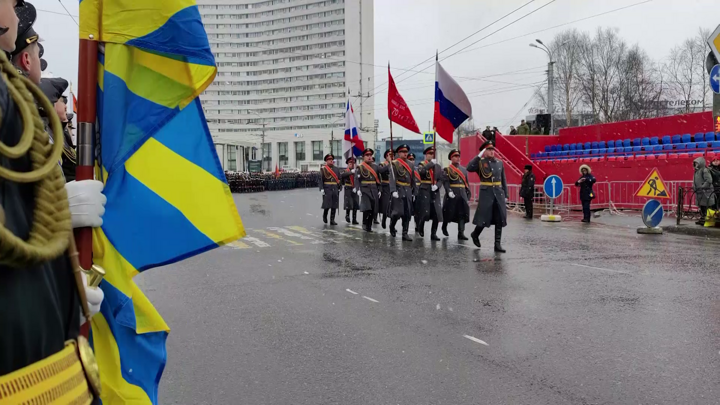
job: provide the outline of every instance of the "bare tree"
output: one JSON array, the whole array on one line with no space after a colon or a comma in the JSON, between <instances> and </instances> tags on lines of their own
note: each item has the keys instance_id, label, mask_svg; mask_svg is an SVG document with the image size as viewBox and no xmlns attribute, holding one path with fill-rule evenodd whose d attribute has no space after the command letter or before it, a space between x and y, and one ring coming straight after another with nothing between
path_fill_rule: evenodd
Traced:
<instances>
[{"instance_id":1,"label":"bare tree","mask_svg":"<svg viewBox=\"0 0 720 405\"><path fill-rule=\"evenodd\" d=\"M702 28L698 28L698 33L692 40L696 43L694 49L697 53L696 57L699 62L696 67L697 71L697 76L699 80L698 87L699 91L698 92L701 100L702 112L712 108L712 93L709 84L709 75L705 67L704 61L711 50L707 43L707 39L711 34L711 29Z\"/></svg>"},{"instance_id":2,"label":"bare tree","mask_svg":"<svg viewBox=\"0 0 720 405\"><path fill-rule=\"evenodd\" d=\"M572 113L582 100L582 94L579 89L578 80L579 58L582 36L576 29L566 31L562 32L555 36L550 45L550 49L553 55L555 63L554 72L554 86L555 84L554 102L562 108L565 113L566 125L572 127Z\"/></svg>"},{"instance_id":3,"label":"bare tree","mask_svg":"<svg viewBox=\"0 0 720 405\"><path fill-rule=\"evenodd\" d=\"M682 102L684 106L684 113L691 113L692 103L701 91L699 81L702 76L696 65L704 63L704 56L699 59L698 43L692 38L686 40L680 45L672 48L668 59L663 68L668 81L667 84L669 97Z\"/></svg>"}]
</instances>

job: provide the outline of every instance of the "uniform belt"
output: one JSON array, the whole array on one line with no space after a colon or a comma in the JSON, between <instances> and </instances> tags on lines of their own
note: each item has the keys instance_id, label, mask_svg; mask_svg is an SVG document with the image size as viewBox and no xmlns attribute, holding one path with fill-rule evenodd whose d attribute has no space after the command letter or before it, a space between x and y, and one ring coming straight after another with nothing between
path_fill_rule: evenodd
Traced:
<instances>
[{"instance_id":1,"label":"uniform belt","mask_svg":"<svg viewBox=\"0 0 720 405\"><path fill-rule=\"evenodd\" d=\"M423 180L422 179L421 184L432 184L432 181L428 180Z\"/></svg>"},{"instance_id":2,"label":"uniform belt","mask_svg":"<svg viewBox=\"0 0 720 405\"><path fill-rule=\"evenodd\" d=\"M324 182L324 185L337 185L337 183L335 182Z\"/></svg>"},{"instance_id":3,"label":"uniform belt","mask_svg":"<svg viewBox=\"0 0 720 405\"><path fill-rule=\"evenodd\" d=\"M378 184L374 181L361 181L361 184Z\"/></svg>"},{"instance_id":4,"label":"uniform belt","mask_svg":"<svg viewBox=\"0 0 720 405\"><path fill-rule=\"evenodd\" d=\"M410 185L410 183L408 183L397 181L396 183L397 185L409 187Z\"/></svg>"},{"instance_id":5,"label":"uniform belt","mask_svg":"<svg viewBox=\"0 0 720 405\"><path fill-rule=\"evenodd\" d=\"M500 186L503 184L500 182L481 182L480 185L485 186Z\"/></svg>"},{"instance_id":6,"label":"uniform belt","mask_svg":"<svg viewBox=\"0 0 720 405\"><path fill-rule=\"evenodd\" d=\"M453 188L466 188L464 184L450 184L450 187Z\"/></svg>"},{"instance_id":7,"label":"uniform belt","mask_svg":"<svg viewBox=\"0 0 720 405\"><path fill-rule=\"evenodd\" d=\"M76 404L90 404L93 398L77 349L76 341L67 342L63 350L46 358L6 375L0 377L0 403L17 404L49 404L53 403Z\"/></svg>"},{"instance_id":8,"label":"uniform belt","mask_svg":"<svg viewBox=\"0 0 720 405\"><path fill-rule=\"evenodd\" d=\"M389 184L389 180L382 180L382 184Z\"/></svg>"}]
</instances>

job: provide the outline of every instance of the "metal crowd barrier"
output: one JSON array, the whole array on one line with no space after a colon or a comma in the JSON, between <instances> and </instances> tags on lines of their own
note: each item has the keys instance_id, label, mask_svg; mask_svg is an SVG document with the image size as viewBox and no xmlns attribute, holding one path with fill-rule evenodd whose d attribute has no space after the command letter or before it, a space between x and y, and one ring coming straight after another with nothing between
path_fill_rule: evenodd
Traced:
<instances>
[{"instance_id":1,"label":"metal crowd barrier","mask_svg":"<svg viewBox=\"0 0 720 405\"><path fill-rule=\"evenodd\" d=\"M697 193L708 194L708 208L715 211L714 219L720 221L720 188L708 188L696 189L691 186L682 186L678 187L676 195L677 201L675 212L677 224L679 226L682 219L691 220L699 220L703 218L702 213L697 201Z\"/></svg>"}]
</instances>

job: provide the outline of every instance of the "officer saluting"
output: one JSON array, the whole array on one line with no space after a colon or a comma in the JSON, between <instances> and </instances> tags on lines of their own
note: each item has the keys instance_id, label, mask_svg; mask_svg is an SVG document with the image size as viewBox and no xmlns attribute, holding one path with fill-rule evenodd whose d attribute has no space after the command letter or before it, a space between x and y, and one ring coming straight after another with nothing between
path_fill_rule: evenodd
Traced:
<instances>
[{"instance_id":1,"label":"officer saluting","mask_svg":"<svg viewBox=\"0 0 720 405\"><path fill-rule=\"evenodd\" d=\"M480 148L483 152L471 160L468 166L468 171L478 173L481 182L480 187L478 206L474 216L473 223L477 226L470 236L477 247L481 246L479 236L483 229L491 225L495 225L495 240L494 251L503 253L507 251L501 245L502 227L507 225L506 199L507 193L507 186L503 162L495 158L495 148L492 141L486 141Z\"/></svg>"},{"instance_id":2,"label":"officer saluting","mask_svg":"<svg viewBox=\"0 0 720 405\"><path fill-rule=\"evenodd\" d=\"M420 182L416 205L418 212L417 216L419 220L419 234L424 238L424 225L427 220L432 220L431 231L431 240L436 241L440 240L437 236L438 223L444 220L443 219L439 188L438 183L442 184L443 178L443 174L442 167L437 162L435 158L435 147L429 147L424 150L425 160L419 163L418 171L420 178Z\"/></svg>"},{"instance_id":3,"label":"officer saluting","mask_svg":"<svg viewBox=\"0 0 720 405\"><path fill-rule=\"evenodd\" d=\"M372 232L372 227L374 216L378 209L382 192L380 191L381 177L381 172L387 172L388 166L384 168L380 168L372 162L374 152L373 149L368 148L363 151L363 161L356 170L356 182L359 186L358 194L360 202L360 209L363 213L363 229L368 232Z\"/></svg>"},{"instance_id":4,"label":"officer saluting","mask_svg":"<svg viewBox=\"0 0 720 405\"><path fill-rule=\"evenodd\" d=\"M390 176L390 190L392 193L392 212L390 228L390 233L394 238L396 234L395 226L398 220L402 218L402 241L413 241L408 235L409 223L413 213L413 196L412 191L415 185L415 179L414 175L415 169L413 164L407 160L408 153L410 149L408 145L404 144L399 146L396 150L399 159L392 162L392 172Z\"/></svg>"},{"instance_id":5,"label":"officer saluting","mask_svg":"<svg viewBox=\"0 0 720 405\"><path fill-rule=\"evenodd\" d=\"M343 182L344 188L344 208L346 212L345 219L347 223L351 223L350 216L352 210L352 224L357 225L357 211L359 208L359 202L357 194L358 189L356 185L355 176L355 158L351 156L346 161L347 168L342 173L340 177Z\"/></svg>"},{"instance_id":6,"label":"officer saluting","mask_svg":"<svg viewBox=\"0 0 720 405\"><path fill-rule=\"evenodd\" d=\"M331 211L330 221L330 225L338 225L335 221L335 216L339 206L339 191L341 183L340 176L341 174L339 169L334 164L334 154L327 154L324 158L326 164L321 167L321 180L319 184L319 189L323 198L322 206L323 212L323 220L326 225L328 222L328 211Z\"/></svg>"},{"instance_id":7,"label":"officer saluting","mask_svg":"<svg viewBox=\"0 0 720 405\"><path fill-rule=\"evenodd\" d=\"M443 208L443 222L442 231L445 236L449 236L447 229L447 224L451 222L458 222L458 240L465 240L469 239L464 235L465 224L469 221L469 201L471 194L468 179L468 173L466 169L460 165L460 152L456 149L452 149L447 157L451 160L451 165L444 169L444 184L446 193Z\"/></svg>"}]
</instances>

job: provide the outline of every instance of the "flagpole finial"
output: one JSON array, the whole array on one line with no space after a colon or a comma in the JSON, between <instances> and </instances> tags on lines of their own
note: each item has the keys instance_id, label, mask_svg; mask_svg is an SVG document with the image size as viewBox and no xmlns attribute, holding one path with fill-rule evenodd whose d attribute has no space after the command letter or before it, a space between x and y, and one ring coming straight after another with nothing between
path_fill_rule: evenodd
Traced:
<instances>
[{"instance_id":1,"label":"flagpole finial","mask_svg":"<svg viewBox=\"0 0 720 405\"><path fill-rule=\"evenodd\" d=\"M438 52L436 48L436 63L438 60Z\"/></svg>"}]
</instances>

